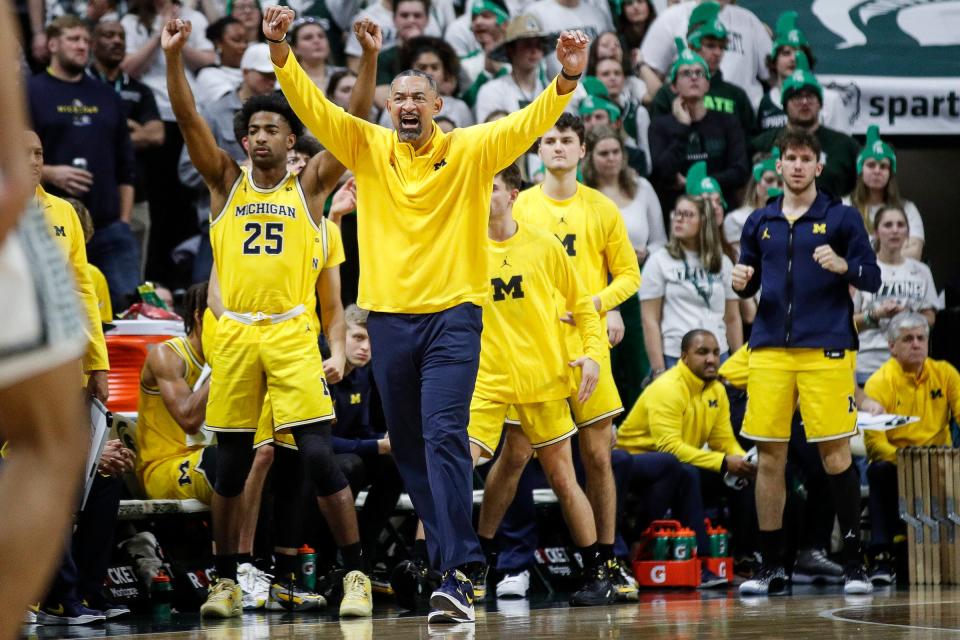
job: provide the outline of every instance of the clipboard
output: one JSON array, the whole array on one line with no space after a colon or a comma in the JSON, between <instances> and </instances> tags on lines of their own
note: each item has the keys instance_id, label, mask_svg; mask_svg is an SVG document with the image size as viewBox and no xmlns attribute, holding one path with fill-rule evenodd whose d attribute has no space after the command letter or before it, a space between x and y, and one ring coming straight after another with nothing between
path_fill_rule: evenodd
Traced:
<instances>
[{"instance_id":1,"label":"clipboard","mask_svg":"<svg viewBox=\"0 0 960 640\"><path fill-rule=\"evenodd\" d=\"M95 398L91 398L89 414L90 420L91 437L85 469L86 473L83 495L80 510L84 507L97 472L99 465L99 460L109 436L110 429L113 419L112 415L102 403Z\"/></svg>"}]
</instances>

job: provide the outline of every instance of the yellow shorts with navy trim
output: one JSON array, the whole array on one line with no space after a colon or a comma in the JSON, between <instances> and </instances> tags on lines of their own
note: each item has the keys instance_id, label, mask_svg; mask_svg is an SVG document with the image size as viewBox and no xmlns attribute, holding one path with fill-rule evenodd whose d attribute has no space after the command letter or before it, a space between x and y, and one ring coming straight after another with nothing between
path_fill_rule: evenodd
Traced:
<instances>
[{"instance_id":1,"label":"yellow shorts with navy trim","mask_svg":"<svg viewBox=\"0 0 960 640\"><path fill-rule=\"evenodd\" d=\"M481 457L492 457L499 444L503 431L507 416L509 410L516 413L519 425L534 449L549 446L572 436L578 431L572 420L568 399L563 399L538 403L508 404L485 399L474 396L471 401L468 429L468 439L482 449Z\"/></svg>"},{"instance_id":2,"label":"yellow shorts with navy trim","mask_svg":"<svg viewBox=\"0 0 960 640\"><path fill-rule=\"evenodd\" d=\"M144 478L144 490L148 499L195 499L207 505L211 504L213 490L212 483L213 478L209 477L203 463L205 449L201 448L191 452L186 458L174 458L162 462L152 469L149 475Z\"/></svg>"},{"instance_id":3,"label":"yellow shorts with navy trim","mask_svg":"<svg viewBox=\"0 0 960 640\"><path fill-rule=\"evenodd\" d=\"M624 409L612 373L612 367L609 350L606 350L600 364L600 373L597 385L593 393L585 403L580 403L575 390L569 401L575 422L578 428L588 427L623 413ZM574 389L579 389L581 378L581 369L577 368L574 377L576 385Z\"/></svg>"},{"instance_id":4,"label":"yellow shorts with navy trim","mask_svg":"<svg viewBox=\"0 0 960 640\"><path fill-rule=\"evenodd\" d=\"M271 397L268 393L264 400L260 418L254 439L253 447L258 448L270 444L294 450L298 450L293 434L290 430L275 430L274 426Z\"/></svg>"},{"instance_id":5,"label":"yellow shorts with navy trim","mask_svg":"<svg viewBox=\"0 0 960 640\"><path fill-rule=\"evenodd\" d=\"M790 441L792 417L798 401L808 443L852 437L857 432L854 373L856 364L856 352L839 350L762 348L751 351L747 389L748 402L741 435L754 441L786 442Z\"/></svg>"},{"instance_id":6,"label":"yellow shorts with navy trim","mask_svg":"<svg viewBox=\"0 0 960 640\"><path fill-rule=\"evenodd\" d=\"M322 360L317 341L317 332L310 320L310 314L303 314L295 318L276 324L247 325L225 316L217 323L216 348L211 365L212 371L207 409L207 428L213 431L234 431L256 433L264 397L268 391L271 397L274 431L334 419L332 399L324 377Z\"/></svg>"}]
</instances>

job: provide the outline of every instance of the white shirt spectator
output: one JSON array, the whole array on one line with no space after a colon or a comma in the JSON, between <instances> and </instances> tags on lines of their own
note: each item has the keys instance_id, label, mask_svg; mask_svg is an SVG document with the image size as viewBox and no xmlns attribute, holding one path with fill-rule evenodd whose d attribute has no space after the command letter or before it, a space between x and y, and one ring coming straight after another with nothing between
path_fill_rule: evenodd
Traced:
<instances>
[{"instance_id":1,"label":"white shirt spectator","mask_svg":"<svg viewBox=\"0 0 960 640\"><path fill-rule=\"evenodd\" d=\"M204 105L214 101L239 87L243 79L243 73L240 68L217 66L202 68L197 75L195 86L195 100L198 105Z\"/></svg>"},{"instance_id":2,"label":"white shirt spectator","mask_svg":"<svg viewBox=\"0 0 960 640\"><path fill-rule=\"evenodd\" d=\"M738 299L732 288L732 262L724 255L720 273L709 273L702 265L696 252L685 251L685 260L672 258L664 247L654 252L643 266L639 296L641 301L662 298L661 329L664 355L678 359L682 353L680 347L682 338L688 331L699 328L711 331L717 338L721 354L729 352L724 316L726 301Z\"/></svg>"},{"instance_id":3,"label":"white shirt spectator","mask_svg":"<svg viewBox=\"0 0 960 640\"><path fill-rule=\"evenodd\" d=\"M509 114L522 108L534 100L546 87L545 79L542 74L538 74L537 84L531 92L526 92L519 87L511 74L507 74L489 81L480 88L474 109L477 123L483 123L492 112L503 111Z\"/></svg>"},{"instance_id":4,"label":"white shirt spectator","mask_svg":"<svg viewBox=\"0 0 960 640\"><path fill-rule=\"evenodd\" d=\"M637 247L646 247L650 254L664 246L667 241L661 206L654 188L649 181L641 177L638 182L636 195L628 205L621 209L621 214L624 219L628 235L632 246Z\"/></svg>"},{"instance_id":5,"label":"white shirt spectator","mask_svg":"<svg viewBox=\"0 0 960 640\"><path fill-rule=\"evenodd\" d=\"M351 21L350 25L365 17L369 17L380 26L382 34L382 51L397 45L392 9L384 6L383 2L377 2L364 9ZM444 26L455 19L451 2L431 2L430 15L423 35L438 37L443 37ZM345 52L347 56L361 57L362 49L358 41L351 33L345 44ZM442 25L440 20L444 21Z\"/></svg>"},{"instance_id":6,"label":"white shirt spectator","mask_svg":"<svg viewBox=\"0 0 960 640\"><path fill-rule=\"evenodd\" d=\"M613 30L613 26L609 11L605 13L599 9L593 4L580 0L575 7L569 7L562 5L556 0L538 0L525 8L525 13L536 18L545 34L557 34L564 30L581 29L593 42L604 31ZM553 54L545 56L548 74L551 78L560 72L562 66Z\"/></svg>"},{"instance_id":7,"label":"white shirt spectator","mask_svg":"<svg viewBox=\"0 0 960 640\"><path fill-rule=\"evenodd\" d=\"M161 48L157 46L151 64L139 79L153 91L161 118L167 122L175 121L166 85L166 60ZM156 17L152 26L152 34L141 24L137 14L128 14L120 20L126 34L126 50L128 54L137 51L150 41L152 35L160 32L165 26L160 15ZM192 22L192 30L186 45L199 50L214 50L214 45L204 36L208 23L204 15L197 11L181 6L180 19ZM194 74L188 70L186 76L191 89L195 90Z\"/></svg>"},{"instance_id":8,"label":"white shirt spectator","mask_svg":"<svg viewBox=\"0 0 960 640\"><path fill-rule=\"evenodd\" d=\"M739 244L741 240L742 230L746 220L754 210L752 207L744 206L728 213L723 222L723 231L725 239L730 243L734 244Z\"/></svg>"},{"instance_id":9,"label":"white shirt spectator","mask_svg":"<svg viewBox=\"0 0 960 640\"><path fill-rule=\"evenodd\" d=\"M766 65L766 58L772 47L772 40L764 24L750 11L734 4L725 4L718 17L729 33L728 46L720 67L725 80L741 87L748 95L755 110L763 94L763 87L760 81L769 79L769 71ZM641 47L641 51L647 64L662 75L666 75L677 56L675 37L686 38L689 18L697 2L682 2L659 13L650 27Z\"/></svg>"},{"instance_id":10,"label":"white shirt spectator","mask_svg":"<svg viewBox=\"0 0 960 640\"><path fill-rule=\"evenodd\" d=\"M448 25L444 34L444 38L451 46L460 58L463 58L471 55L482 48L477 41L472 31L472 15L468 13L457 18Z\"/></svg>"},{"instance_id":11,"label":"white shirt spectator","mask_svg":"<svg viewBox=\"0 0 960 640\"><path fill-rule=\"evenodd\" d=\"M856 313L865 312L873 306L887 300L894 300L913 311L920 311L930 309L935 311L942 308L929 266L910 258L905 258L903 263L895 265L878 261L881 273L881 286L878 292L873 294L857 290L854 294L854 309ZM859 334L860 347L857 358L856 369L859 378L868 377L890 358L889 346L885 335L890 319L884 318L879 321L877 328L863 329Z\"/></svg>"}]
</instances>

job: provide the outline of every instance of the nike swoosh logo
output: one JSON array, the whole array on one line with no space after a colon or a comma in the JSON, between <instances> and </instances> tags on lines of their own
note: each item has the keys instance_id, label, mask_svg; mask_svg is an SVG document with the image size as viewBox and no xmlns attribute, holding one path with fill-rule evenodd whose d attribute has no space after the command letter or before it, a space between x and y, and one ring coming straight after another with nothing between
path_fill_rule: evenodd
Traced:
<instances>
[{"instance_id":1,"label":"nike swoosh logo","mask_svg":"<svg viewBox=\"0 0 960 640\"><path fill-rule=\"evenodd\" d=\"M57 607L50 607L49 610L50 613L56 616L62 616L64 613L64 607L62 604Z\"/></svg>"}]
</instances>

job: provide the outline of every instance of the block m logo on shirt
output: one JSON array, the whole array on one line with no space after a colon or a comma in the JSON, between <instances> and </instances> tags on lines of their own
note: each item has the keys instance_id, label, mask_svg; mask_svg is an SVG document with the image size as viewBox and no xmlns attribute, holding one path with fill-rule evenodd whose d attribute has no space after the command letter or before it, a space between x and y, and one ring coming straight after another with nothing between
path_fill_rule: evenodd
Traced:
<instances>
[{"instance_id":1,"label":"block m logo on shirt","mask_svg":"<svg viewBox=\"0 0 960 640\"><path fill-rule=\"evenodd\" d=\"M493 301L504 301L508 295L515 299L521 299L525 297L522 287L522 275L516 275L511 277L506 284L501 278L494 278L490 280L493 287Z\"/></svg>"},{"instance_id":2,"label":"block m logo on shirt","mask_svg":"<svg viewBox=\"0 0 960 640\"><path fill-rule=\"evenodd\" d=\"M65 226L58 226L54 225L55 236L58 237L66 237L65 228Z\"/></svg>"},{"instance_id":3,"label":"block m logo on shirt","mask_svg":"<svg viewBox=\"0 0 960 640\"><path fill-rule=\"evenodd\" d=\"M576 255L576 250L575 246L576 238L576 234L566 234L564 237L557 236L563 245L568 255L568 256L575 257Z\"/></svg>"},{"instance_id":4,"label":"block m logo on shirt","mask_svg":"<svg viewBox=\"0 0 960 640\"><path fill-rule=\"evenodd\" d=\"M822 235L826 234L826 223L813 223L813 234L818 234Z\"/></svg>"}]
</instances>

